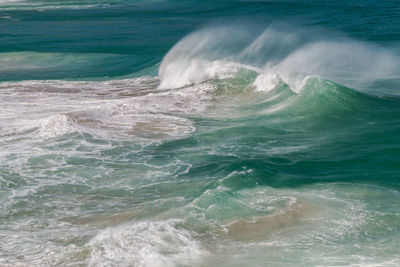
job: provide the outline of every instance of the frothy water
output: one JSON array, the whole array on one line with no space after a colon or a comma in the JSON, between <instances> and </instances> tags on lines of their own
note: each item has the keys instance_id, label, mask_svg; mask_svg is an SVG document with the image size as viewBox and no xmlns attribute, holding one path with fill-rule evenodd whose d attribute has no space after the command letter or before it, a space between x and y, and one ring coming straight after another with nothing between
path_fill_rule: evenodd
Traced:
<instances>
[{"instance_id":1,"label":"frothy water","mask_svg":"<svg viewBox=\"0 0 400 267\"><path fill-rule=\"evenodd\" d=\"M187 36L171 49L161 64L159 73L162 79L160 86L164 88L176 88L192 84L196 84L213 79L225 79L234 77L240 69L252 71L260 74L253 85L262 91L268 91L276 87L281 81L287 84L294 92L298 92L304 88L309 77L314 75L323 78L354 88L366 90L379 80L392 79L399 76L399 56L396 51L357 41L346 38L335 40L321 40L315 37L306 39L302 36L305 30L281 30L276 26L271 26L259 35L249 33L248 28L228 26L201 30ZM397 94L398 83L394 91L389 92ZM314 30L310 29L307 35L311 35Z\"/></svg>"},{"instance_id":2,"label":"frothy water","mask_svg":"<svg viewBox=\"0 0 400 267\"><path fill-rule=\"evenodd\" d=\"M133 225L128 225L106 230L95 237L90 244L93 248L89 265L96 266L106 266L110 264L125 265L129 266L131 262L141 266L165 266L188 265L196 261L200 257L202 252L198 243L187 230L177 227L179 221L162 221L160 222L140 222Z\"/></svg>"},{"instance_id":3,"label":"frothy water","mask_svg":"<svg viewBox=\"0 0 400 267\"><path fill-rule=\"evenodd\" d=\"M369 27L387 26L383 28L364 29L363 19L339 1L334 9L327 3L257 2L203 2L177 3L170 1L109 2L105 1L2 1L0 7L9 18L2 22L15 32L3 37L0 47L0 253L0 266L224 266L396 266L400 265L399 163L400 140L399 71L400 59L392 22L396 20L391 10L396 8L382 3L372 9L382 21ZM301 26L291 21L270 23L262 16L293 17L302 9L310 11L310 18L296 18L308 24ZM44 22L64 27L63 34L49 26L43 36ZM245 13L261 20L252 24L239 15ZM232 20L232 16L240 19L238 23L227 23L217 18ZM31 38L23 38L19 29L24 29ZM341 29L337 20L351 28ZM87 27L69 27L76 22ZM368 3L359 3L364 8L370 11ZM107 38L101 34L116 32ZM206 25L195 29L200 21Z\"/></svg>"}]
</instances>

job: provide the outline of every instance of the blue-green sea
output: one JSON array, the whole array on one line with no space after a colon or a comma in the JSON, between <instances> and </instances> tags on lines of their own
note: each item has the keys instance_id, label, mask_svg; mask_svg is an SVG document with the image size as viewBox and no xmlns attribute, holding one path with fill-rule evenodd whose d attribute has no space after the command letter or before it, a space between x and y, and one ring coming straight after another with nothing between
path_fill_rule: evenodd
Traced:
<instances>
[{"instance_id":1,"label":"blue-green sea","mask_svg":"<svg viewBox=\"0 0 400 267\"><path fill-rule=\"evenodd\" d=\"M0 266L271 266L400 266L400 2L396 0L247 0L113 0L0 0Z\"/></svg>"}]
</instances>

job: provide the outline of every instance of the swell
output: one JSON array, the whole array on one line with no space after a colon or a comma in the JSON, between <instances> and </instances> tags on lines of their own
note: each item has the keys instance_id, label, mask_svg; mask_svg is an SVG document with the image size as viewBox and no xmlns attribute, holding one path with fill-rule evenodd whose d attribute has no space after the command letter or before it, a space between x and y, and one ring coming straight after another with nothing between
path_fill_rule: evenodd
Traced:
<instances>
[{"instance_id":1,"label":"swell","mask_svg":"<svg viewBox=\"0 0 400 267\"><path fill-rule=\"evenodd\" d=\"M111 53L62 53L25 51L26 52L6 52L0 53L0 81L40 80L53 79L78 79L93 80L104 79L104 77L113 76L121 77L132 73L130 69L135 68L143 69L143 62L131 56ZM152 72L151 67L147 68L148 74Z\"/></svg>"}]
</instances>

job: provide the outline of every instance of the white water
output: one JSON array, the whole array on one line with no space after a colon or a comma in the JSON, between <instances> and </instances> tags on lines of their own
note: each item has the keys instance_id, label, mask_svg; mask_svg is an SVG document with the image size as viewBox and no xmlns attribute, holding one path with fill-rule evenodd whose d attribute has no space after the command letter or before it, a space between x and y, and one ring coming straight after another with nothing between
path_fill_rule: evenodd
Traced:
<instances>
[{"instance_id":1,"label":"white water","mask_svg":"<svg viewBox=\"0 0 400 267\"><path fill-rule=\"evenodd\" d=\"M189 266L198 261L204 252L199 243L193 236L195 234L178 226L183 221L175 220L157 221L129 223L115 228L110 228L100 232L89 244L92 247L89 266L108 266L112 265L125 266L141 266L145 267L158 266L175 266L182 265Z\"/></svg>"},{"instance_id":2,"label":"white water","mask_svg":"<svg viewBox=\"0 0 400 267\"><path fill-rule=\"evenodd\" d=\"M271 26L260 34L253 33L243 26L233 27L227 27L205 28L189 35L176 44L165 57L160 66L159 74L161 78L160 88L177 88L193 84L198 84L207 80L232 78L241 69L257 72L259 76L253 85L260 91L269 91L278 85L280 81L284 82L296 93L300 92L310 77L315 76L330 80L360 90L376 90L373 83L383 80L389 80L399 76L400 64L399 56L395 50L341 37L321 39L312 35L313 31L309 29L306 33L302 29L290 32ZM374 93L394 93L393 88L385 88L386 91L379 91Z\"/></svg>"},{"instance_id":3,"label":"white water","mask_svg":"<svg viewBox=\"0 0 400 267\"><path fill-rule=\"evenodd\" d=\"M197 113L203 111L209 104L211 97L210 93L215 89L210 83L209 87L205 84L176 91L156 91L158 78L139 78L137 79L117 80L110 82L79 82L57 81L29 81L10 83L0 83L0 100L2 104L2 110L0 114L0 128L4 129L2 135L7 138L1 141L23 137L26 133L29 140L35 135L39 138L50 138L74 132L89 132L95 135L116 138L146 138L155 139L186 135L196 130L191 121L183 116L188 113Z\"/></svg>"}]
</instances>

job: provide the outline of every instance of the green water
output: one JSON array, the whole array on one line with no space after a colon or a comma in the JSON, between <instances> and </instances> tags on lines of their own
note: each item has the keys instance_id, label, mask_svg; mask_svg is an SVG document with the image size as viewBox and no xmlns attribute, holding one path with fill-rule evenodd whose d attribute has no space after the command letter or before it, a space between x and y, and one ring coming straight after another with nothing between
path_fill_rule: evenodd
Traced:
<instances>
[{"instance_id":1,"label":"green water","mask_svg":"<svg viewBox=\"0 0 400 267\"><path fill-rule=\"evenodd\" d=\"M320 3L316 1L0 1L0 266L396 266L400 265L400 128L398 7L396 1L341 1Z\"/></svg>"}]
</instances>

